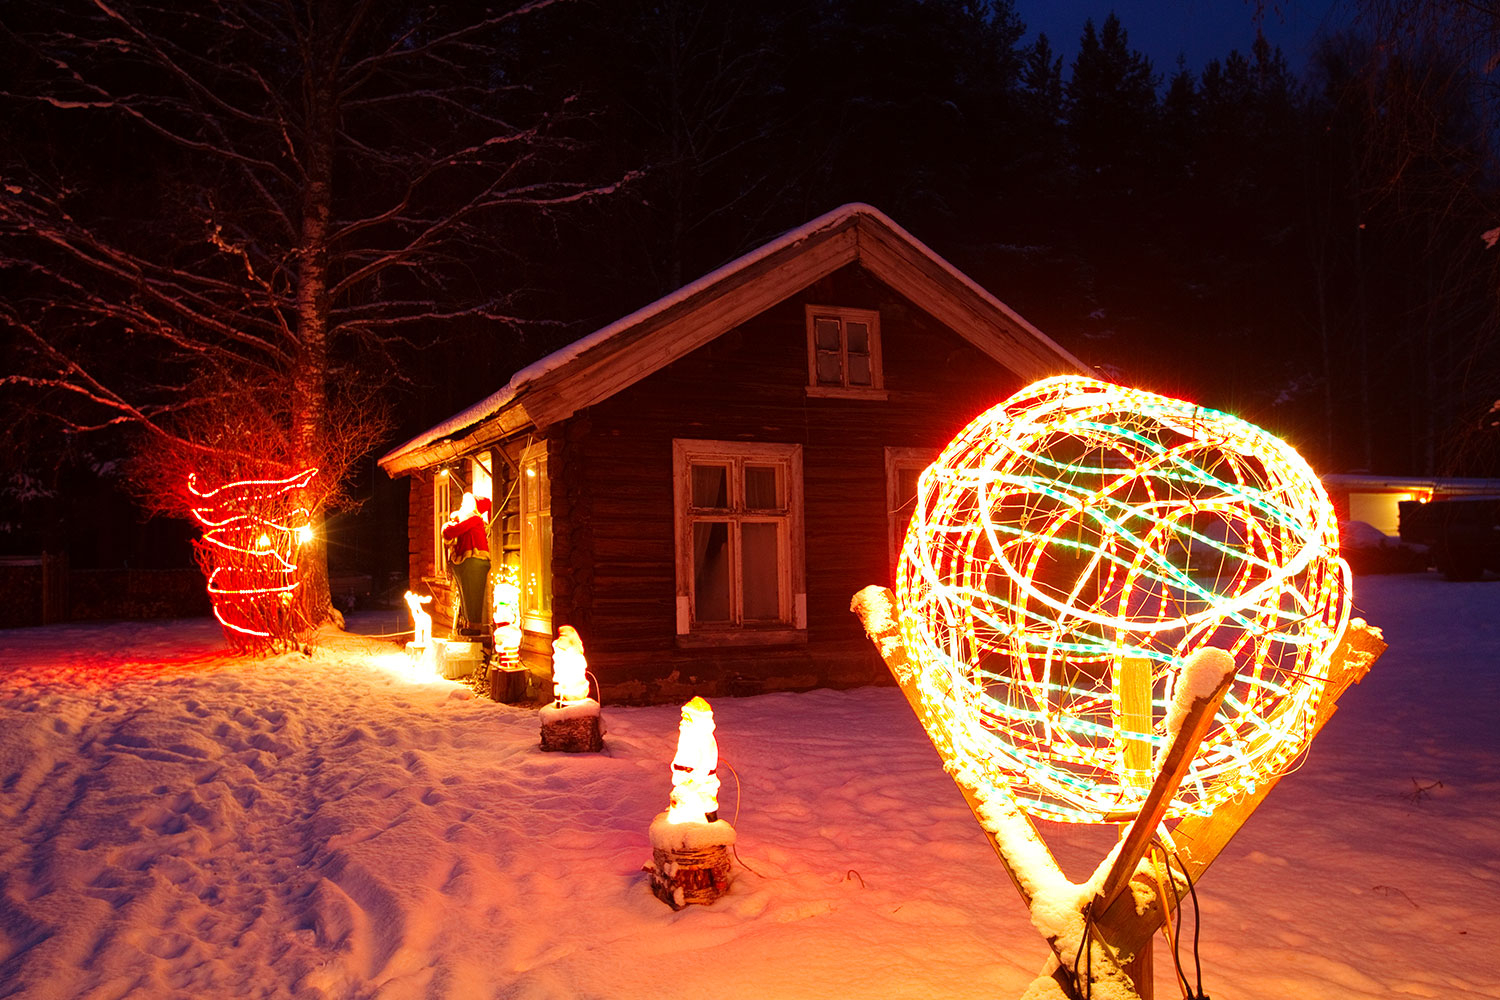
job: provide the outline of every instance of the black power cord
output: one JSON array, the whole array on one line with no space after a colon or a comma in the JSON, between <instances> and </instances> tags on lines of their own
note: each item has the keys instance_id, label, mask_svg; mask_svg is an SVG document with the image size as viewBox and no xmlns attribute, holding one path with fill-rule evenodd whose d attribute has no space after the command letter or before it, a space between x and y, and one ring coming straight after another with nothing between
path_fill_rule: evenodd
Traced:
<instances>
[{"instance_id":1,"label":"black power cord","mask_svg":"<svg viewBox=\"0 0 1500 1000\"><path fill-rule=\"evenodd\" d=\"M1201 926L1201 911L1196 894L1196 888L1185 864L1175 851L1171 851L1157 838L1154 843L1161 854L1167 870L1167 883L1173 898L1173 963L1185 1000L1211 1000L1208 994L1203 992L1199 941ZM1182 897L1178 891L1172 865L1174 861L1188 887L1194 910L1192 955L1195 973L1195 985L1190 985L1181 965L1180 956Z\"/></svg>"}]
</instances>

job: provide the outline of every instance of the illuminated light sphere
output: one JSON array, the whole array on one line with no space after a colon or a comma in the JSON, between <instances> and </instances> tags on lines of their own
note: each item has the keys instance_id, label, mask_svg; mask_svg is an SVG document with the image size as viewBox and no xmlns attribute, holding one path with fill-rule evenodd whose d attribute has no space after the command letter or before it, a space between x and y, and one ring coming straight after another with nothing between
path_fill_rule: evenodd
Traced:
<instances>
[{"instance_id":1,"label":"illuminated light sphere","mask_svg":"<svg viewBox=\"0 0 1500 1000\"><path fill-rule=\"evenodd\" d=\"M921 476L914 514L898 564L896 591L902 629L931 734L945 760L986 785L1008 788L1020 808L1040 817L1071 822L1126 822L1139 809L1170 736L1165 725L1175 681L1191 653L1212 645L1234 656L1235 677L1166 815L1202 814L1289 767L1308 742L1331 657L1349 617L1349 570L1338 554L1337 520L1318 478L1289 445L1239 418L1177 399L1067 375L1037 382L972 421Z\"/></svg>"}]
</instances>

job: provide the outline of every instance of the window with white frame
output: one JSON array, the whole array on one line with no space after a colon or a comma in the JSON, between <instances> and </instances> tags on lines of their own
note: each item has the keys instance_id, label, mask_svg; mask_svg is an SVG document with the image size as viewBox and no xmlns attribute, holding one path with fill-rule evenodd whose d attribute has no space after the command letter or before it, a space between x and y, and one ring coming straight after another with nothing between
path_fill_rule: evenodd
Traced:
<instances>
[{"instance_id":1,"label":"window with white frame","mask_svg":"<svg viewBox=\"0 0 1500 1000\"><path fill-rule=\"evenodd\" d=\"M915 508L918 483L921 474L936 456L930 449L902 447L886 447L885 453L887 506L888 514L888 550L890 571L894 582L896 564Z\"/></svg>"},{"instance_id":2,"label":"window with white frame","mask_svg":"<svg viewBox=\"0 0 1500 1000\"><path fill-rule=\"evenodd\" d=\"M454 483L451 470L445 467L437 470L434 475L433 536L433 563L431 570L433 577L444 577L447 573L447 543L442 534L442 529L451 512L458 508L463 489Z\"/></svg>"},{"instance_id":3,"label":"window with white frame","mask_svg":"<svg viewBox=\"0 0 1500 1000\"><path fill-rule=\"evenodd\" d=\"M801 453L800 445L745 442L674 440L673 445L677 572L678 636L729 641L795 641L794 631L806 629L806 604L803 561Z\"/></svg>"},{"instance_id":4,"label":"window with white frame","mask_svg":"<svg viewBox=\"0 0 1500 1000\"><path fill-rule=\"evenodd\" d=\"M521 599L522 627L530 631L551 633L552 598L552 532L551 495L546 442L540 442L528 448L523 454L520 465L521 519Z\"/></svg>"},{"instance_id":5,"label":"window with white frame","mask_svg":"<svg viewBox=\"0 0 1500 1000\"><path fill-rule=\"evenodd\" d=\"M847 396L859 398L885 398L881 358L879 312L873 310L809 305L805 309L807 333L809 381L807 393L814 396Z\"/></svg>"}]
</instances>

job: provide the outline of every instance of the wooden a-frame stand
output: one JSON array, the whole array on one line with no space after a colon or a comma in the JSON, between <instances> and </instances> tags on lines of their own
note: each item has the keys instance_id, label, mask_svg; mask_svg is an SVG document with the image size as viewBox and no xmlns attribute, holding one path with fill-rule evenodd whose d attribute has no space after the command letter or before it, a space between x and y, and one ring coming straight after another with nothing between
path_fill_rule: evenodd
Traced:
<instances>
[{"instance_id":1,"label":"wooden a-frame stand","mask_svg":"<svg viewBox=\"0 0 1500 1000\"><path fill-rule=\"evenodd\" d=\"M1099 890L1080 907L1078 923L1090 922L1087 984L1082 966L1076 976L1073 970L1079 956L1079 939L1061 934L1047 937L1053 954L1025 996L1030 1000L1059 997L1076 1000L1093 991L1090 984L1110 984L1114 995L1153 1000L1151 945L1156 931L1169 917L1177 892L1164 893L1150 865L1142 863L1171 800L1210 725L1232 676L1227 676L1215 691L1194 701L1176 740L1168 748L1139 812L1123 832L1118 850L1099 865L1104 871ZM1084 884L1069 883L1031 821L1011 802L981 801L978 791L959 779L958 784L1028 909L1035 909L1042 888L1064 884L1080 890ZM1169 832L1188 879L1196 883L1278 781L1280 776L1270 776L1241 798L1218 808L1210 817L1184 817ZM917 670L909 658L897 624L894 596L887 588L871 587L855 595L852 606L910 704L930 734L934 730L916 684ZM1329 678L1316 710L1314 737L1331 716L1342 693L1361 678L1387 646L1375 631L1357 622L1347 629L1331 660Z\"/></svg>"}]
</instances>

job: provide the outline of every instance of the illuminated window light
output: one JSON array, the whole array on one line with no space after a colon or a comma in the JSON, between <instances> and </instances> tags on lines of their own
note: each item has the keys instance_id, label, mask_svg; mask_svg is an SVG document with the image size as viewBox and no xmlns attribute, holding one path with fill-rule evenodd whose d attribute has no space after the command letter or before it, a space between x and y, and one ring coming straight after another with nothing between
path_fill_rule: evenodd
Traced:
<instances>
[{"instance_id":1,"label":"illuminated window light","mask_svg":"<svg viewBox=\"0 0 1500 1000\"><path fill-rule=\"evenodd\" d=\"M900 558L896 584L900 623L938 748L948 762L1008 790L1020 807L1037 816L1069 822L1123 821L1136 813L1149 787L1152 760L1167 744L1166 715L1176 677L1189 654L1208 645L1223 648L1236 660L1236 677L1167 815L1202 814L1288 767L1309 741L1330 658L1349 618L1349 573L1338 553L1337 519L1318 478L1290 446L1241 419L1183 401L1072 375L1037 382L965 427L920 478L916 507Z\"/></svg>"}]
</instances>

